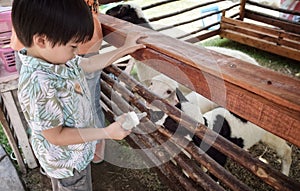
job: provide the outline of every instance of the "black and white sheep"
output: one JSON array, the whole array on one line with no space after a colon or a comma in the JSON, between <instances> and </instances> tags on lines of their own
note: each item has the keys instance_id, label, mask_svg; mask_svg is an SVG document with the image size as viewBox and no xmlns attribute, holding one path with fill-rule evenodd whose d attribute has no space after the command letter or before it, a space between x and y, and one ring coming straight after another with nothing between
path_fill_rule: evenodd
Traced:
<instances>
[{"instance_id":1,"label":"black and white sheep","mask_svg":"<svg viewBox=\"0 0 300 191\"><path fill-rule=\"evenodd\" d=\"M269 147L275 150L277 155L282 161L282 167L281 169L282 173L288 176L292 160L291 153L292 155L292 150L285 140L275 135L270 133L256 125L236 115L222 107L218 107L204 114L203 116L205 119L207 127L217 132L232 142L236 144L242 148L246 150L250 149L251 147L260 142L265 143ZM198 146L200 144L199 140L195 142ZM195 137L193 140L195 141Z\"/></svg>"},{"instance_id":2,"label":"black and white sheep","mask_svg":"<svg viewBox=\"0 0 300 191\"><path fill-rule=\"evenodd\" d=\"M153 77L150 81L150 85L148 88L151 92L155 94L161 98L167 100L171 105L175 105L179 100L177 99L176 92L177 88L181 91L179 83L163 74L158 74L157 76ZM184 96L188 101L190 103L197 106L197 108L199 108L201 113L205 113L217 107L218 105L210 100L199 94L193 91Z\"/></svg>"},{"instance_id":3,"label":"black and white sheep","mask_svg":"<svg viewBox=\"0 0 300 191\"><path fill-rule=\"evenodd\" d=\"M173 80L163 75L159 75L152 79L149 89L158 96L168 101L172 105L183 111L187 115L218 133L233 143L246 150L247 150L259 142L263 142L271 148L275 150L278 156L282 161L282 166L281 170L283 174L287 175L289 174L290 166L292 161L291 154L292 153L291 148L283 139L268 132L254 124L234 114L222 107L218 107L212 102L205 100L199 103L203 105L198 105L189 101L178 89L178 84ZM151 117L152 121L156 124L164 127L174 133L181 133L183 136L190 135L194 143L205 151L210 156L221 165L224 166L227 160L226 156L212 147L202 142L197 136L193 136L170 117L162 113L155 108L150 106L152 112ZM209 112L202 114L201 110L205 109ZM213 109L206 109L212 105L213 103Z\"/></svg>"},{"instance_id":4,"label":"black and white sheep","mask_svg":"<svg viewBox=\"0 0 300 191\"><path fill-rule=\"evenodd\" d=\"M137 5L132 3L122 3L124 4L119 4L107 10L105 13L106 14L129 22L135 24L151 29L153 29L151 25L150 26L149 21L144 15L141 8Z\"/></svg>"}]
</instances>

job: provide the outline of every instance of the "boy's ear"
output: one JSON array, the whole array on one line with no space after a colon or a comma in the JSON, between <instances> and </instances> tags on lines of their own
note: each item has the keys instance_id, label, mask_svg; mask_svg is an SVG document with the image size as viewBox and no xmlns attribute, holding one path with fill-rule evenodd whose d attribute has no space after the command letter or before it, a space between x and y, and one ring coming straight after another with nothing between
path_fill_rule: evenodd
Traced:
<instances>
[{"instance_id":1,"label":"boy's ear","mask_svg":"<svg viewBox=\"0 0 300 191\"><path fill-rule=\"evenodd\" d=\"M45 48L46 46L47 40L45 35L39 35L37 34L33 36L33 43L41 48Z\"/></svg>"}]
</instances>

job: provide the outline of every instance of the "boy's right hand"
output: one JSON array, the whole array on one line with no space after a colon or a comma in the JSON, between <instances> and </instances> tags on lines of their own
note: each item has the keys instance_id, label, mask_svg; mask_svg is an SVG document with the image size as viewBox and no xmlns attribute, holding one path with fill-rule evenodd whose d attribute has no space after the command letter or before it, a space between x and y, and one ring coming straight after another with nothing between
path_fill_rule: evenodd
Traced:
<instances>
[{"instance_id":1,"label":"boy's right hand","mask_svg":"<svg viewBox=\"0 0 300 191\"><path fill-rule=\"evenodd\" d=\"M104 128L106 135L107 133L108 138L116 140L121 140L123 139L131 133L131 130L125 130L122 126L126 119L126 113L125 113L120 116L119 115L119 120L109 125L108 127Z\"/></svg>"}]
</instances>

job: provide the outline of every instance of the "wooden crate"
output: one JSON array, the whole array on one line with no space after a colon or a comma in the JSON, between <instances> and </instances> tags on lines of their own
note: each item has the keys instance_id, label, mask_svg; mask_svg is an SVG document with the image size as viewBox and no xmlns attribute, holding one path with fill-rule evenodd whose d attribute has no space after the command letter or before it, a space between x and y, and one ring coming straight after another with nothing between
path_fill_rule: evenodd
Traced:
<instances>
[{"instance_id":1,"label":"wooden crate","mask_svg":"<svg viewBox=\"0 0 300 191\"><path fill-rule=\"evenodd\" d=\"M248 4L263 8L266 10L282 11L296 14L292 11L283 10L261 5L250 1L242 0L241 7L240 16L238 19L226 18L224 11L221 21L221 26L219 35L222 37L227 38L240 43L260 49L269 52L285 57L300 61L300 24L298 24L259 12L254 11L245 7ZM249 19L246 21L244 20Z\"/></svg>"},{"instance_id":2,"label":"wooden crate","mask_svg":"<svg viewBox=\"0 0 300 191\"><path fill-rule=\"evenodd\" d=\"M17 80L18 76L17 72L11 73L5 72L1 71L0 80L0 120L4 131L7 137L16 159L22 173L27 173L27 167L32 169L38 167L37 162L30 145L29 140L29 136L27 132L27 126L20 108L17 97L16 92L17 94Z\"/></svg>"}]
</instances>

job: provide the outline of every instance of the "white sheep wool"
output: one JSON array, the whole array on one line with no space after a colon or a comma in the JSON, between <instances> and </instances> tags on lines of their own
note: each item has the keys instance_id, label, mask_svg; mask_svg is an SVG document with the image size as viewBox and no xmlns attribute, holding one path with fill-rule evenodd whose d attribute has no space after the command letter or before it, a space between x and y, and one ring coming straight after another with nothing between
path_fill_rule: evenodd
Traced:
<instances>
[{"instance_id":1,"label":"white sheep wool","mask_svg":"<svg viewBox=\"0 0 300 191\"><path fill-rule=\"evenodd\" d=\"M153 76L152 81L156 81L161 82L168 86L172 89L175 90L177 87L178 89L178 83L172 79L164 75L158 75L154 77Z\"/></svg>"}]
</instances>

